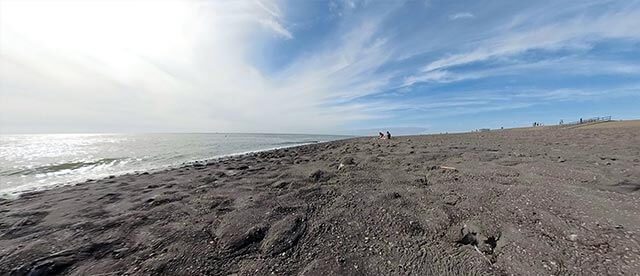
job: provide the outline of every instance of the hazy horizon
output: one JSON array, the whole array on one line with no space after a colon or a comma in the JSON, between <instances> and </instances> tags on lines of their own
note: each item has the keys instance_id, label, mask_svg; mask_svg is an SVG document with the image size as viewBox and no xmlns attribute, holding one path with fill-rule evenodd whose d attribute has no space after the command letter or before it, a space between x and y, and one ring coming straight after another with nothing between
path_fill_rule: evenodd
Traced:
<instances>
[{"instance_id":1,"label":"hazy horizon","mask_svg":"<svg viewBox=\"0 0 640 276\"><path fill-rule=\"evenodd\" d=\"M624 1L593 0L579 1L434 1L331 0L325 1L259 0L74 1L0 0L0 133L286 133L360 135L361 131L397 129L398 134L460 132L483 128L507 128L527 126L536 121L549 125L597 116L611 116L615 119L639 119L640 111L640 0Z\"/></svg>"}]
</instances>

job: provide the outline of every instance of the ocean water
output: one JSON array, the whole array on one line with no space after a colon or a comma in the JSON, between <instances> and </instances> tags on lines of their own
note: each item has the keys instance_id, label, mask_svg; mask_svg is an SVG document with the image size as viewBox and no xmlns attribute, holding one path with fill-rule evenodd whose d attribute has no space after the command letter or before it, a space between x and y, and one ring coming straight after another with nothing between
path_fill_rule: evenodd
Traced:
<instances>
[{"instance_id":1,"label":"ocean water","mask_svg":"<svg viewBox=\"0 0 640 276\"><path fill-rule=\"evenodd\" d=\"M188 162L211 159L237 154L349 138L344 136L281 134L209 134L74 134L0 135L0 196L14 196L22 192L43 189L59 185L77 183L82 181L138 171L149 171L178 166Z\"/></svg>"}]
</instances>

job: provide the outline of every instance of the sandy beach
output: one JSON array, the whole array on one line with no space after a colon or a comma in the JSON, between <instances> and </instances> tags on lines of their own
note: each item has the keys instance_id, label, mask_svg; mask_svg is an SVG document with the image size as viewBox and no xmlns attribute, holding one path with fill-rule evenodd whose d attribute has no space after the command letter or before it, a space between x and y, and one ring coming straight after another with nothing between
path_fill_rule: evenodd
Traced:
<instances>
[{"instance_id":1,"label":"sandy beach","mask_svg":"<svg viewBox=\"0 0 640 276\"><path fill-rule=\"evenodd\" d=\"M548 127L456 134L396 137L390 140L365 137L263 152L198 163L160 172L123 175L24 195L16 200L0 199L0 275L401 275L640 275L640 124L636 121L563 128Z\"/></svg>"}]
</instances>

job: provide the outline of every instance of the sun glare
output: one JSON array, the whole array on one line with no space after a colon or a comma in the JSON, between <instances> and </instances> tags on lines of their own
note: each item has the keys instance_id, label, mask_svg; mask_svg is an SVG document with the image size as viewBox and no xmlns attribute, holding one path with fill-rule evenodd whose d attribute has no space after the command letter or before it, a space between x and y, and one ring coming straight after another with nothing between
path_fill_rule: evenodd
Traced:
<instances>
[{"instance_id":1,"label":"sun glare","mask_svg":"<svg viewBox=\"0 0 640 276\"><path fill-rule=\"evenodd\" d=\"M56 51L67 52L102 59L117 58L117 54L129 53L160 57L169 55L186 47L189 39L189 28L194 16L189 3L184 1L35 1L0 1L0 42L6 47L22 47L24 43L44 46Z\"/></svg>"}]
</instances>

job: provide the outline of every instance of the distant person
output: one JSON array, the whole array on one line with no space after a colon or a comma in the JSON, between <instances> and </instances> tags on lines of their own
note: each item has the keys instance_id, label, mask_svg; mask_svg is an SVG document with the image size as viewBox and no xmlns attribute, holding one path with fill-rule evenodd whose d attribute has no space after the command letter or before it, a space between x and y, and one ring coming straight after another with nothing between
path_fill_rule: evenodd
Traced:
<instances>
[{"instance_id":1,"label":"distant person","mask_svg":"<svg viewBox=\"0 0 640 276\"><path fill-rule=\"evenodd\" d=\"M580 117L579 123L582 124L583 123L583 119L581 118Z\"/></svg>"},{"instance_id":2,"label":"distant person","mask_svg":"<svg viewBox=\"0 0 640 276\"><path fill-rule=\"evenodd\" d=\"M563 120L560 120L559 125L563 125Z\"/></svg>"},{"instance_id":3,"label":"distant person","mask_svg":"<svg viewBox=\"0 0 640 276\"><path fill-rule=\"evenodd\" d=\"M387 139L391 139L391 135L389 131L387 131L386 134L387 136L386 137Z\"/></svg>"},{"instance_id":4,"label":"distant person","mask_svg":"<svg viewBox=\"0 0 640 276\"><path fill-rule=\"evenodd\" d=\"M384 134L381 132L379 132L378 138L380 139L384 139Z\"/></svg>"}]
</instances>

